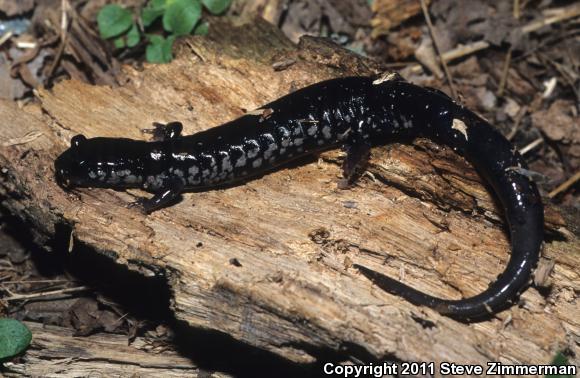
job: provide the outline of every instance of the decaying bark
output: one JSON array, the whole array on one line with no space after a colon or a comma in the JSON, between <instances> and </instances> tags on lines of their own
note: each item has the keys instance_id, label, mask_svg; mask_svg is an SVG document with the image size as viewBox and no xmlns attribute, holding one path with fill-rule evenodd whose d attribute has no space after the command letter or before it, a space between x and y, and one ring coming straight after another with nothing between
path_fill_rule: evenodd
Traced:
<instances>
[{"instance_id":1,"label":"decaying bark","mask_svg":"<svg viewBox=\"0 0 580 378\"><path fill-rule=\"evenodd\" d=\"M386 35L393 28L410 18L417 15L421 12L421 6L419 1L407 0L400 1L386 0L375 0L372 5L372 9L375 14L371 22L374 36ZM424 1L428 5L430 4L430 0Z\"/></svg>"},{"instance_id":2,"label":"decaying bark","mask_svg":"<svg viewBox=\"0 0 580 378\"><path fill-rule=\"evenodd\" d=\"M557 263L549 278L552 285L547 297L534 288L525 291L520 306L515 306L491 320L473 324L460 323L381 291L350 267L353 262L374 268L436 296L458 298L479 293L502 271L508 257L509 244L498 209L470 165L450 151L423 140L410 145L395 144L375 149L368 174L352 190L337 190L342 152L334 151L232 188L185 194L182 203L147 216L125 206L143 193L135 189L128 192L85 188L73 194L62 191L54 182L52 162L74 135L146 138L140 131L155 121L182 121L188 134L225 122L297 88L331 77L372 73L372 65L361 58L308 38L296 48L270 26L257 22L234 27L220 24L219 34L205 38L191 38L181 42L176 59L169 65L147 66L142 72L127 68L128 83L120 88L97 87L70 80L38 93L38 104L18 108L12 103L0 102L2 146L0 150L2 206L31 224L40 242L49 238L57 224L70 223L75 241L145 274L166 276L173 295L172 308L177 318L194 327L217 330L249 344L300 362L312 362L323 349L351 353L364 350L374 357L418 361L451 361L471 364L494 360L510 363L548 363L558 350L570 349L579 357L578 340L580 321L576 296L579 289L580 246L577 238L569 232L566 239L555 231L565 223L553 209L548 210L548 229L557 236L545 244L544 257ZM272 64L280 61L291 65L284 70L273 70Z\"/></svg>"},{"instance_id":3,"label":"decaying bark","mask_svg":"<svg viewBox=\"0 0 580 378\"><path fill-rule=\"evenodd\" d=\"M30 322L26 324L34 336L32 343L26 354L26 363L10 363L5 366L5 377L12 377L30 376L35 377L94 377L169 377L202 376L204 371L193 365L190 359L180 356L175 350L168 350L167 346L157 347L148 343L146 339L138 338L128 347L126 336L101 333L86 337L74 337L72 329L54 326L45 326ZM212 372L211 377L221 378L230 377L230 375ZM156 349L163 352L154 353Z\"/></svg>"}]
</instances>

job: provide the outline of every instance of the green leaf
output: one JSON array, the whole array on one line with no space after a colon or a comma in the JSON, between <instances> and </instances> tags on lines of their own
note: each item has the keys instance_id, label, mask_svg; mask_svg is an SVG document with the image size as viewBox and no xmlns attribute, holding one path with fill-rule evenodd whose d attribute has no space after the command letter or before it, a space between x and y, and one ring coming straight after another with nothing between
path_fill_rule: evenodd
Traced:
<instances>
[{"instance_id":1,"label":"green leaf","mask_svg":"<svg viewBox=\"0 0 580 378\"><path fill-rule=\"evenodd\" d=\"M148 27L158 18L163 15L167 4L167 0L151 0L147 5L142 11L141 18L144 27Z\"/></svg>"},{"instance_id":2,"label":"green leaf","mask_svg":"<svg viewBox=\"0 0 580 378\"><path fill-rule=\"evenodd\" d=\"M148 62L153 63L167 63L171 61L173 57L172 54L172 47L176 37L172 35L165 39L165 38L159 35L149 35L149 44L146 49L146 58Z\"/></svg>"},{"instance_id":3,"label":"green leaf","mask_svg":"<svg viewBox=\"0 0 580 378\"><path fill-rule=\"evenodd\" d=\"M228 9L232 2L232 0L202 0L203 5L207 8L209 12L215 15L216 15L220 14L224 12Z\"/></svg>"},{"instance_id":4,"label":"green leaf","mask_svg":"<svg viewBox=\"0 0 580 378\"><path fill-rule=\"evenodd\" d=\"M6 318L0 318L0 362L7 360L21 353L27 348L31 341L32 335L29 329L22 323L14 319Z\"/></svg>"},{"instance_id":5,"label":"green leaf","mask_svg":"<svg viewBox=\"0 0 580 378\"><path fill-rule=\"evenodd\" d=\"M121 49L125 47L126 45L125 41L125 37L123 36L116 38L113 42L116 49Z\"/></svg>"},{"instance_id":6,"label":"green leaf","mask_svg":"<svg viewBox=\"0 0 580 378\"><path fill-rule=\"evenodd\" d=\"M106 39L118 36L127 31L132 26L132 16L129 11L115 4L112 4L102 7L97 16L97 21L100 34L103 39Z\"/></svg>"},{"instance_id":7,"label":"green leaf","mask_svg":"<svg viewBox=\"0 0 580 378\"><path fill-rule=\"evenodd\" d=\"M130 48L134 47L139 43L140 39L140 34L138 26L134 23L132 27L127 34L127 46Z\"/></svg>"},{"instance_id":8,"label":"green leaf","mask_svg":"<svg viewBox=\"0 0 580 378\"><path fill-rule=\"evenodd\" d=\"M201 17L201 5L199 0L174 0L168 3L164 16L163 14L163 25L165 30L172 33L177 36L189 34L193 29Z\"/></svg>"},{"instance_id":9,"label":"green leaf","mask_svg":"<svg viewBox=\"0 0 580 378\"><path fill-rule=\"evenodd\" d=\"M202 22L198 24L195 28L193 32L194 35L207 35L209 30L209 23L206 21L202 21Z\"/></svg>"},{"instance_id":10,"label":"green leaf","mask_svg":"<svg viewBox=\"0 0 580 378\"><path fill-rule=\"evenodd\" d=\"M554 358L551 364L552 365L560 366L569 364L568 358L560 352L558 352ZM571 378L574 376L570 375L552 375L548 374L544 376L546 377L544 378Z\"/></svg>"}]
</instances>

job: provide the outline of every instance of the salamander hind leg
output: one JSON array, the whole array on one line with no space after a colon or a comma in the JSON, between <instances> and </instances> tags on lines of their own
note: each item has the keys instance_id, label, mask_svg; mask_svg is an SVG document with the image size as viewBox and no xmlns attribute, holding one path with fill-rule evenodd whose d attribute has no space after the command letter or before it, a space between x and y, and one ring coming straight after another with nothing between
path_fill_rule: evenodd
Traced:
<instances>
[{"instance_id":1,"label":"salamander hind leg","mask_svg":"<svg viewBox=\"0 0 580 378\"><path fill-rule=\"evenodd\" d=\"M153 122L153 129L143 129L142 132L152 135L152 141L163 141L178 138L181 136L182 131L183 127L182 123L177 121L173 121L166 124L155 122Z\"/></svg>"},{"instance_id":2,"label":"salamander hind leg","mask_svg":"<svg viewBox=\"0 0 580 378\"><path fill-rule=\"evenodd\" d=\"M184 183L182 179L172 176L164 180L160 189L150 198L142 198L130 204L129 207L138 207L143 213L148 214L154 211L171 205L177 200L178 200L184 188Z\"/></svg>"},{"instance_id":3,"label":"salamander hind leg","mask_svg":"<svg viewBox=\"0 0 580 378\"><path fill-rule=\"evenodd\" d=\"M347 153L342 165L343 179L339 181L338 186L341 189L346 189L356 182L356 181L362 174L368 164L368 161L370 157L370 150L371 146L368 142L357 136L352 136L345 144L344 148Z\"/></svg>"}]
</instances>

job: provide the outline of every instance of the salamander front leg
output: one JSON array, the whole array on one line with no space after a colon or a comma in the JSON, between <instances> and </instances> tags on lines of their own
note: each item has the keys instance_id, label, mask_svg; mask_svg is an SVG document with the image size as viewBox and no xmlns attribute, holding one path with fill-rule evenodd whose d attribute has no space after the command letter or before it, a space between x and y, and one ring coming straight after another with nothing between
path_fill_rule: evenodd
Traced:
<instances>
[{"instance_id":1,"label":"salamander front leg","mask_svg":"<svg viewBox=\"0 0 580 378\"><path fill-rule=\"evenodd\" d=\"M153 122L154 128L150 129L143 129L142 132L152 135L152 141L163 141L173 139L180 137L183 127L182 123L177 121L173 121L166 124L159 123L157 122Z\"/></svg>"},{"instance_id":2,"label":"salamander front leg","mask_svg":"<svg viewBox=\"0 0 580 378\"><path fill-rule=\"evenodd\" d=\"M347 141L344 148L346 152L346 156L342 166L343 175L343 179L339 181L338 187L341 189L346 189L354 183L362 174L367 166L370 155L370 151L371 147L369 143L358 137L353 137Z\"/></svg>"},{"instance_id":3,"label":"salamander front leg","mask_svg":"<svg viewBox=\"0 0 580 378\"><path fill-rule=\"evenodd\" d=\"M144 198L138 200L130 204L129 207L139 207L146 215L154 211L168 206L174 203L180 196L184 187L184 182L179 177L170 177L165 179L161 188L154 196L148 199Z\"/></svg>"}]
</instances>

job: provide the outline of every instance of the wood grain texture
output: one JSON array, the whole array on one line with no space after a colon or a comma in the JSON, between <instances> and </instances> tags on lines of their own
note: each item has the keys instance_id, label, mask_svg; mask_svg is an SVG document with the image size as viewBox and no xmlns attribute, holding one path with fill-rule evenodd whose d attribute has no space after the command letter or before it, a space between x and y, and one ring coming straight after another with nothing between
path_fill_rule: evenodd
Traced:
<instances>
[{"instance_id":1,"label":"wood grain texture","mask_svg":"<svg viewBox=\"0 0 580 378\"><path fill-rule=\"evenodd\" d=\"M372 9L374 15L371 21L371 25L373 29L372 33L373 37L377 37L387 35L390 30L396 27L405 21L421 13L421 6L419 1L411 0L375 0L372 4ZM427 6L432 2L430 0L426 0L425 2Z\"/></svg>"},{"instance_id":2,"label":"wood grain texture","mask_svg":"<svg viewBox=\"0 0 580 378\"><path fill-rule=\"evenodd\" d=\"M70 80L38 93L38 104L19 109L11 103L0 102L0 134L7 145L0 148L2 206L30 223L40 244L51 236L56 223L72 224L75 240L143 274L165 276L172 291L172 308L177 318L195 327L220 331L242 341L299 362L314 362L322 352L330 350L355 355L362 349L374 357L416 361L448 361L483 364L490 359L510 363L548 363L558 350L568 349L580 356L578 307L580 243L571 232L566 241L556 230L565 224L556 211L550 209L548 226L560 241L546 242L544 257L556 263L547 297L533 288L526 291L520 304L498 315L496 319L473 324L460 323L381 291L350 267L353 262L374 268L428 293L444 297L458 298L479 293L503 270L508 256L509 245L499 210L469 164L451 152L421 139L411 145L394 144L374 149L369 173L352 190L337 190L342 152L333 151L232 188L184 195L181 204L145 216L125 206L144 192L85 189L67 194L54 184L52 162L75 134L145 138L141 131L155 121L182 121L188 134L225 122L297 88L336 76L368 74L375 68L372 63L314 39L306 39L296 48L266 23L256 22L239 26L219 25L219 35L183 40L172 64L145 67L141 72L126 67L128 82L121 88L96 87ZM273 71L271 64L291 58L297 62L281 72ZM22 144L13 143L32 133L39 136ZM419 318L433 322L433 326L424 328ZM235 258L242 266L230 263Z\"/></svg>"},{"instance_id":3,"label":"wood grain texture","mask_svg":"<svg viewBox=\"0 0 580 378\"><path fill-rule=\"evenodd\" d=\"M157 345L146 338L137 338L129 346L126 336L103 333L93 335L86 337L74 337L72 329L55 326L44 326L40 323L26 322L26 326L30 329L34 336L30 347L26 355L25 363L9 363L5 365L3 372L5 377L58 377L62 378L73 377L172 377L195 376L210 376L210 372L198 368L187 358L181 356L168 345ZM211 372L211 377L224 378L232 376L223 373Z\"/></svg>"}]
</instances>

